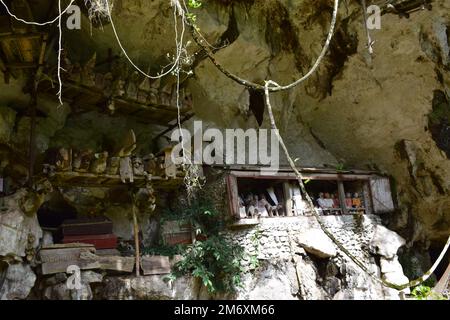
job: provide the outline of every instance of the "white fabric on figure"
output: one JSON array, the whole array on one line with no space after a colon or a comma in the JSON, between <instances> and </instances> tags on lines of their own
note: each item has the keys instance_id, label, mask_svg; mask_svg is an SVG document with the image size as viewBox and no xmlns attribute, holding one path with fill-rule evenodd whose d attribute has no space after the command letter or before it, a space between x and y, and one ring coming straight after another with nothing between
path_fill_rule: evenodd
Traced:
<instances>
[{"instance_id":1,"label":"white fabric on figure","mask_svg":"<svg viewBox=\"0 0 450 320\"><path fill-rule=\"evenodd\" d=\"M327 199L321 198L320 197L317 201L317 202L320 207L320 208L324 209L328 207Z\"/></svg>"},{"instance_id":2,"label":"white fabric on figure","mask_svg":"<svg viewBox=\"0 0 450 320\"><path fill-rule=\"evenodd\" d=\"M274 189L275 188L271 187L267 189L267 192L272 200L275 203L276 207L279 203L274 191Z\"/></svg>"},{"instance_id":3,"label":"white fabric on figure","mask_svg":"<svg viewBox=\"0 0 450 320\"><path fill-rule=\"evenodd\" d=\"M299 214L304 215L305 212L307 207L305 201L303 200L301 195L295 195L292 197L293 203L294 212L297 216Z\"/></svg>"},{"instance_id":4,"label":"white fabric on figure","mask_svg":"<svg viewBox=\"0 0 450 320\"><path fill-rule=\"evenodd\" d=\"M334 203L333 199L329 198L324 199L325 201L326 207L329 208L333 208L334 204Z\"/></svg>"},{"instance_id":5,"label":"white fabric on figure","mask_svg":"<svg viewBox=\"0 0 450 320\"><path fill-rule=\"evenodd\" d=\"M240 207L239 210L239 216L242 220L243 219L247 217L246 208L244 207Z\"/></svg>"},{"instance_id":6,"label":"white fabric on figure","mask_svg":"<svg viewBox=\"0 0 450 320\"><path fill-rule=\"evenodd\" d=\"M262 199L258 201L258 208L257 206L258 212L259 212L261 217L269 217L268 211L267 211L266 207L268 204L267 200L266 199Z\"/></svg>"}]
</instances>

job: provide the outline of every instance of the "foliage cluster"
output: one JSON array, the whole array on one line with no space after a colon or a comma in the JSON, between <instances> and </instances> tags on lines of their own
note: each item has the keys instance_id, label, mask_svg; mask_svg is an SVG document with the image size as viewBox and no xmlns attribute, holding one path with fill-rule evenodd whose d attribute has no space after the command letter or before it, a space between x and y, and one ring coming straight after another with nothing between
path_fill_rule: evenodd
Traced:
<instances>
[{"instance_id":1,"label":"foliage cluster","mask_svg":"<svg viewBox=\"0 0 450 320\"><path fill-rule=\"evenodd\" d=\"M241 276L243 269L241 263L244 253L244 248L223 235L225 224L219 212L216 211L210 201L203 196L198 196L185 206L181 205L174 210L166 212L165 219L170 220L176 219L181 223L189 223L193 228L198 239L191 245L185 246L182 251L183 260L176 263L169 278L172 280L182 275L189 274L201 280L202 284L207 288L210 293L222 292L231 293L235 291L241 284Z\"/></svg>"}]
</instances>

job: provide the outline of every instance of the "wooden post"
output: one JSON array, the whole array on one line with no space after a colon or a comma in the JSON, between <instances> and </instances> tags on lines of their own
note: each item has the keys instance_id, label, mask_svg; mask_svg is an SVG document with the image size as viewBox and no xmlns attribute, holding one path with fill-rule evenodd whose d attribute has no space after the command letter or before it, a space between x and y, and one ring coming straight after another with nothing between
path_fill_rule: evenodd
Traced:
<instances>
[{"instance_id":1,"label":"wooden post","mask_svg":"<svg viewBox=\"0 0 450 320\"><path fill-rule=\"evenodd\" d=\"M36 75L32 79L31 99L29 109L30 111L31 123L29 139L28 154L29 159L28 168L28 185L31 189L33 185L34 168L36 157L36 114L37 100Z\"/></svg>"},{"instance_id":2,"label":"wooden post","mask_svg":"<svg viewBox=\"0 0 450 320\"><path fill-rule=\"evenodd\" d=\"M139 235L139 229L138 222L136 214L136 209L134 201L134 196L132 195L132 206L133 224L134 228L135 248L136 276L139 277L140 275L140 254Z\"/></svg>"},{"instance_id":3,"label":"wooden post","mask_svg":"<svg viewBox=\"0 0 450 320\"><path fill-rule=\"evenodd\" d=\"M286 216L296 216L298 215L298 211L294 213L292 197L291 184L288 182L284 182L283 185L283 190L286 201L285 200Z\"/></svg>"},{"instance_id":4,"label":"wooden post","mask_svg":"<svg viewBox=\"0 0 450 320\"><path fill-rule=\"evenodd\" d=\"M370 194L370 188L369 181L364 181L363 184L363 195L365 211L366 214L372 214L372 204Z\"/></svg>"},{"instance_id":5,"label":"wooden post","mask_svg":"<svg viewBox=\"0 0 450 320\"><path fill-rule=\"evenodd\" d=\"M348 210L346 206L345 197L345 193L343 181L338 181L338 193L341 209L342 207L343 213L344 214L348 214Z\"/></svg>"}]
</instances>

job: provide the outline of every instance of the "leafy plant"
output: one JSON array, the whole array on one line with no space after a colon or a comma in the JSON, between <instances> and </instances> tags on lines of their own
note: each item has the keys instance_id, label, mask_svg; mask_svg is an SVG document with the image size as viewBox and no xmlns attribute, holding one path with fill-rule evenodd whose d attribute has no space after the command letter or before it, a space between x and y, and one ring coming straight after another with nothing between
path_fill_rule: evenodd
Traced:
<instances>
[{"instance_id":1,"label":"leafy plant","mask_svg":"<svg viewBox=\"0 0 450 320\"><path fill-rule=\"evenodd\" d=\"M210 293L221 292L234 292L236 288L241 285L241 274L243 270L240 262L243 255L243 249L231 241L219 235L215 235L208 238L204 241L197 241L187 249L183 255L183 259L174 266L173 275L177 277L181 275L190 273L195 277L199 278Z\"/></svg>"},{"instance_id":2,"label":"leafy plant","mask_svg":"<svg viewBox=\"0 0 450 320\"><path fill-rule=\"evenodd\" d=\"M200 8L202 6L202 2L198 0L189 0L188 2L188 6L191 8L196 9Z\"/></svg>"},{"instance_id":3,"label":"leafy plant","mask_svg":"<svg viewBox=\"0 0 450 320\"><path fill-rule=\"evenodd\" d=\"M426 300L430 294L431 292L431 288L427 286L421 285L419 285L413 289L412 294L417 300Z\"/></svg>"},{"instance_id":4,"label":"leafy plant","mask_svg":"<svg viewBox=\"0 0 450 320\"><path fill-rule=\"evenodd\" d=\"M183 259L175 264L170 278L175 278L185 274L190 274L195 277L200 279L202 283L211 293L220 292L234 292L236 288L241 285L241 274L243 270L241 263L244 253L244 249L239 245L224 236L222 232L225 226L222 218L208 199L204 197L198 196L188 205L182 207L180 206L174 210L166 212L164 219L172 220L176 219L185 223L190 223L195 231L196 235L203 235L203 240L197 240L194 244L186 246L182 253Z\"/></svg>"},{"instance_id":5,"label":"leafy plant","mask_svg":"<svg viewBox=\"0 0 450 320\"><path fill-rule=\"evenodd\" d=\"M418 300L448 300L446 297L438 293L434 292L433 292L431 288L425 285L420 285L416 287L415 287L411 293L413 297L417 299Z\"/></svg>"}]
</instances>

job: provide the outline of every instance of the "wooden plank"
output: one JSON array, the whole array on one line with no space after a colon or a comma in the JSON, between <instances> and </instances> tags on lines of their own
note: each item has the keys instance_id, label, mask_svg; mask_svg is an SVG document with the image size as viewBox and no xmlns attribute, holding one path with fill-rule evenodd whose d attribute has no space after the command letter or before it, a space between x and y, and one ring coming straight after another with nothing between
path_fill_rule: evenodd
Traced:
<instances>
[{"instance_id":1,"label":"wooden plank","mask_svg":"<svg viewBox=\"0 0 450 320\"><path fill-rule=\"evenodd\" d=\"M385 177L372 177L370 180L370 188L373 207L373 210L376 214L392 212L395 208L392 198L389 178Z\"/></svg>"},{"instance_id":2,"label":"wooden plank","mask_svg":"<svg viewBox=\"0 0 450 320\"><path fill-rule=\"evenodd\" d=\"M55 254L50 262L44 262L41 266L42 274L46 275L51 274L59 273L63 273L67 271L67 267L74 265L78 266L81 270L99 269L100 265L98 261L96 255L89 251L81 251L78 256L78 258L71 258L74 256L69 256L62 252L59 256ZM68 250L66 249L60 249L63 250ZM54 249L50 251L55 251Z\"/></svg>"},{"instance_id":3,"label":"wooden plank","mask_svg":"<svg viewBox=\"0 0 450 320\"><path fill-rule=\"evenodd\" d=\"M294 215L293 200L292 196L292 192L291 188L292 188L291 184L288 182L283 182L283 192L286 200L285 201L286 214L288 217Z\"/></svg>"},{"instance_id":4,"label":"wooden plank","mask_svg":"<svg viewBox=\"0 0 450 320\"><path fill-rule=\"evenodd\" d=\"M171 267L169 259L169 257L165 256L145 256L141 258L141 266L144 275L170 274L169 273L171 272Z\"/></svg>"},{"instance_id":5,"label":"wooden plank","mask_svg":"<svg viewBox=\"0 0 450 320\"><path fill-rule=\"evenodd\" d=\"M231 174L226 177L227 192L228 196L229 207L229 211L232 216L236 218L239 218L239 209L238 190L237 179L235 175Z\"/></svg>"},{"instance_id":6,"label":"wooden plank","mask_svg":"<svg viewBox=\"0 0 450 320\"><path fill-rule=\"evenodd\" d=\"M135 264L135 258L133 257L110 256L98 256L97 254L97 258L100 265L100 269L113 271L126 272L130 273L133 271Z\"/></svg>"},{"instance_id":7,"label":"wooden plank","mask_svg":"<svg viewBox=\"0 0 450 320\"><path fill-rule=\"evenodd\" d=\"M41 250L40 253L40 258L43 263L50 262L67 261L71 261L79 259L83 251L84 252L96 252L90 247L80 248L63 248L59 249Z\"/></svg>"},{"instance_id":8,"label":"wooden plank","mask_svg":"<svg viewBox=\"0 0 450 320\"><path fill-rule=\"evenodd\" d=\"M96 251L96 255L101 256L120 256L120 252L116 249L99 249L97 250Z\"/></svg>"},{"instance_id":9,"label":"wooden plank","mask_svg":"<svg viewBox=\"0 0 450 320\"><path fill-rule=\"evenodd\" d=\"M367 181L363 183L363 198L366 210L366 214L372 214L372 210L373 206L372 201L370 195L370 185L368 181Z\"/></svg>"},{"instance_id":10,"label":"wooden plank","mask_svg":"<svg viewBox=\"0 0 450 320\"><path fill-rule=\"evenodd\" d=\"M345 195L344 184L342 181L338 181L338 195L339 199L340 207L343 208L343 212L344 214L348 214L348 209L346 205L345 200L346 196Z\"/></svg>"},{"instance_id":11,"label":"wooden plank","mask_svg":"<svg viewBox=\"0 0 450 320\"><path fill-rule=\"evenodd\" d=\"M68 243L66 244L56 244L46 245L41 248L41 251L44 250L60 249L65 248L90 248L94 249L94 246L90 244L80 243Z\"/></svg>"},{"instance_id":12,"label":"wooden plank","mask_svg":"<svg viewBox=\"0 0 450 320\"><path fill-rule=\"evenodd\" d=\"M341 181L350 180L367 180L372 176L367 174L353 174L331 173L302 173L303 179L318 180L343 180ZM238 171L234 170L229 172L237 177L248 178L262 179L285 180L296 180L297 178L294 172L280 172L275 175L266 175L259 171Z\"/></svg>"}]
</instances>

